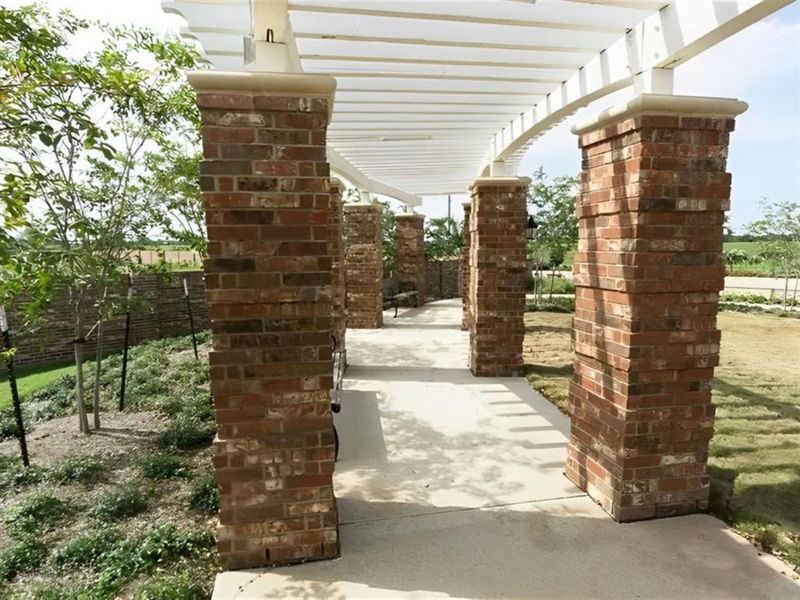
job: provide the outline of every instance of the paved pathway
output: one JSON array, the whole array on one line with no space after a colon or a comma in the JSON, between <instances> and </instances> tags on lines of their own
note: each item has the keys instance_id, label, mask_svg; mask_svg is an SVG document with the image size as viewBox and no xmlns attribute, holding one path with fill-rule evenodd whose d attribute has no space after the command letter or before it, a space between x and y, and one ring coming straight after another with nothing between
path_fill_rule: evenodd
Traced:
<instances>
[{"instance_id":1,"label":"paved pathway","mask_svg":"<svg viewBox=\"0 0 800 600\"><path fill-rule=\"evenodd\" d=\"M569 421L521 379L477 379L466 368L468 335L460 331L460 302L441 301L388 318L382 331L347 331L350 362L341 414L336 417L342 445L335 481L340 510L342 558L267 571L243 571L220 574L214 598L614 598L800 598L800 586L777 572L783 565L770 557L760 557L750 544L729 532L721 521L704 515L619 525L562 476Z\"/></svg>"}]
</instances>

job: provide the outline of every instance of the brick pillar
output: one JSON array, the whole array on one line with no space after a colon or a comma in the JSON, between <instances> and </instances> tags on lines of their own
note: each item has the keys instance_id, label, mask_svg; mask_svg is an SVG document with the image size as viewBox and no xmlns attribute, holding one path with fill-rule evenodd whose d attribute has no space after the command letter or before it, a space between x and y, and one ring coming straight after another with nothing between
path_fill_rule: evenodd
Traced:
<instances>
[{"instance_id":1,"label":"brick pillar","mask_svg":"<svg viewBox=\"0 0 800 600\"><path fill-rule=\"evenodd\" d=\"M332 316L333 324L332 329L338 348L342 353L342 357L346 357L346 285L344 259L344 243L342 237L343 209L342 194L344 186L338 179L331 179L331 209L332 229L331 236L333 290L332 291Z\"/></svg>"},{"instance_id":2,"label":"brick pillar","mask_svg":"<svg viewBox=\"0 0 800 600\"><path fill-rule=\"evenodd\" d=\"M425 303L426 295L426 264L424 242L424 215L410 213L412 214L397 214L396 219L396 239L395 274L399 282L413 282L419 292L418 299L418 307Z\"/></svg>"},{"instance_id":3,"label":"brick pillar","mask_svg":"<svg viewBox=\"0 0 800 600\"><path fill-rule=\"evenodd\" d=\"M526 228L527 224L526 195L530 179L511 177L476 179L471 188L472 199L470 265L470 298L472 320L470 335L470 369L475 376L521 376L523 371L522 353L524 333L524 313L526 286Z\"/></svg>"},{"instance_id":4,"label":"brick pillar","mask_svg":"<svg viewBox=\"0 0 800 600\"><path fill-rule=\"evenodd\" d=\"M220 498L218 545L221 565L230 570L336 557L339 553L337 513L333 491L334 445L329 392L332 386L331 333L331 225L329 179L325 139L335 79L322 76L208 72L189 74L202 115L204 158L200 168L209 243L205 271L212 334L211 380L218 426L213 459Z\"/></svg>"},{"instance_id":5,"label":"brick pillar","mask_svg":"<svg viewBox=\"0 0 800 600\"><path fill-rule=\"evenodd\" d=\"M383 326L383 308L382 285L383 273L381 239L381 210L379 205L361 203L343 205L343 233L345 257L347 328L377 329Z\"/></svg>"},{"instance_id":6,"label":"brick pillar","mask_svg":"<svg viewBox=\"0 0 800 600\"><path fill-rule=\"evenodd\" d=\"M471 236L470 223L471 203L462 203L464 213L463 232L463 243L461 251L459 267L460 283L460 292L462 300L462 322L461 329L467 332L470 328L470 268L469 264L470 256L470 240Z\"/></svg>"},{"instance_id":7,"label":"brick pillar","mask_svg":"<svg viewBox=\"0 0 800 600\"><path fill-rule=\"evenodd\" d=\"M583 154L582 187L577 209L580 222L579 247L574 260L576 311L574 321L575 371L570 390L572 420L566 475L621 522L691 513L707 508L709 481L706 468L709 441L713 434L714 412L711 396L714 368L718 363L720 334L716 325L719 292L725 283L722 244L724 210L729 209L730 175L725 172L729 133L734 127L733 117L747 109L743 102L720 99L643 95L620 109L602 114L598 121L576 128Z\"/></svg>"}]
</instances>

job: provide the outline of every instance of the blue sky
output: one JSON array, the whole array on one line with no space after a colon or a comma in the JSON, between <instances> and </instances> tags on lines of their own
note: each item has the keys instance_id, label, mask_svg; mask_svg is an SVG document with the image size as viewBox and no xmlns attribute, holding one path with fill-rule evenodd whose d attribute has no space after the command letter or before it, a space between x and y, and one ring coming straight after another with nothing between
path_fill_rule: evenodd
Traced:
<instances>
[{"instance_id":1,"label":"blue sky","mask_svg":"<svg viewBox=\"0 0 800 600\"><path fill-rule=\"evenodd\" d=\"M759 199L800 201L800 3L795 2L769 17L737 34L677 68L675 76L675 93L738 98L749 103L750 109L737 119L737 130L732 134L728 167L733 176L731 223L737 231L760 215ZM521 161L519 175L528 175L541 165L549 175L577 174L580 169L580 155L575 137L569 129L572 124L588 119L602 110L632 96L630 90L623 90L595 102L540 138ZM158 29L175 29L180 20L162 14L159 0L48 0L47 4L58 7L69 7L82 16L93 17L118 23L133 23ZM428 197L419 211L433 217L447 215L447 198ZM461 203L467 199L465 195L453 196L453 215L461 219ZM1 5L14 6L30 0L0 0Z\"/></svg>"}]
</instances>

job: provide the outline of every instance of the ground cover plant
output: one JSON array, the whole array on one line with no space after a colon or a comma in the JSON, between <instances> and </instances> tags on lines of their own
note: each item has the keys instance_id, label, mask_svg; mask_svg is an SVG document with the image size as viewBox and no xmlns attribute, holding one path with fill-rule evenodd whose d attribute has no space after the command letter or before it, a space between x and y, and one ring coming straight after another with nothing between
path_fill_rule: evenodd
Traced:
<instances>
[{"instance_id":1,"label":"ground cover plant","mask_svg":"<svg viewBox=\"0 0 800 600\"><path fill-rule=\"evenodd\" d=\"M210 444L215 428L209 392L207 363L208 333L201 334L201 361L195 360L189 336L146 343L130 349L127 411L117 412L121 358L114 354L103 361L101 404L104 428L88 437L74 430L74 379L59 380L22 397L26 416L36 418L29 436L32 464L28 469L20 464L15 438L0 442L0 598L95 599L118 597L185 600L209 597L217 569L212 525L218 508L218 493L211 468Z\"/></svg>"},{"instance_id":2,"label":"ground cover plant","mask_svg":"<svg viewBox=\"0 0 800 600\"><path fill-rule=\"evenodd\" d=\"M731 487L734 495L731 504L717 504L717 514L762 549L779 555L800 572L800 409L800 381L797 376L800 365L800 321L771 315L742 314L727 312L719 315L718 321L722 334L720 365L716 370L713 400L717 407L715 433L710 446L709 470L712 477L712 494ZM533 386L568 415L568 384L572 373L571 314L529 311L525 316L526 332L524 351L527 378Z\"/></svg>"}]
</instances>

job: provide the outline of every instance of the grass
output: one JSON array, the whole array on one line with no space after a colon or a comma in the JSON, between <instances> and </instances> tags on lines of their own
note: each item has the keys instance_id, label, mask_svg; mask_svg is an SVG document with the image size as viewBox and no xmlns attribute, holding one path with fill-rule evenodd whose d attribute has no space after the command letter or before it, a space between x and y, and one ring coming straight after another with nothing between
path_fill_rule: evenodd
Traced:
<instances>
[{"instance_id":1,"label":"grass","mask_svg":"<svg viewBox=\"0 0 800 600\"><path fill-rule=\"evenodd\" d=\"M709 469L713 478L727 480L733 488L734 500L731 508L720 515L758 546L782 556L800 570L800 377L800 320L768 315L726 313L719 314L719 326L722 331L721 362L717 369L713 399L717 407L715 433L710 446ZM571 315L539 312L525 314L526 328L525 351L526 375L531 384L563 411L568 413L568 385L572 372L572 354L570 337Z\"/></svg>"},{"instance_id":2,"label":"grass","mask_svg":"<svg viewBox=\"0 0 800 600\"><path fill-rule=\"evenodd\" d=\"M74 364L52 364L16 369L18 390L22 399L58 380L65 376L74 374ZM11 405L11 393L8 381L7 369L0 366L0 410Z\"/></svg>"}]
</instances>

